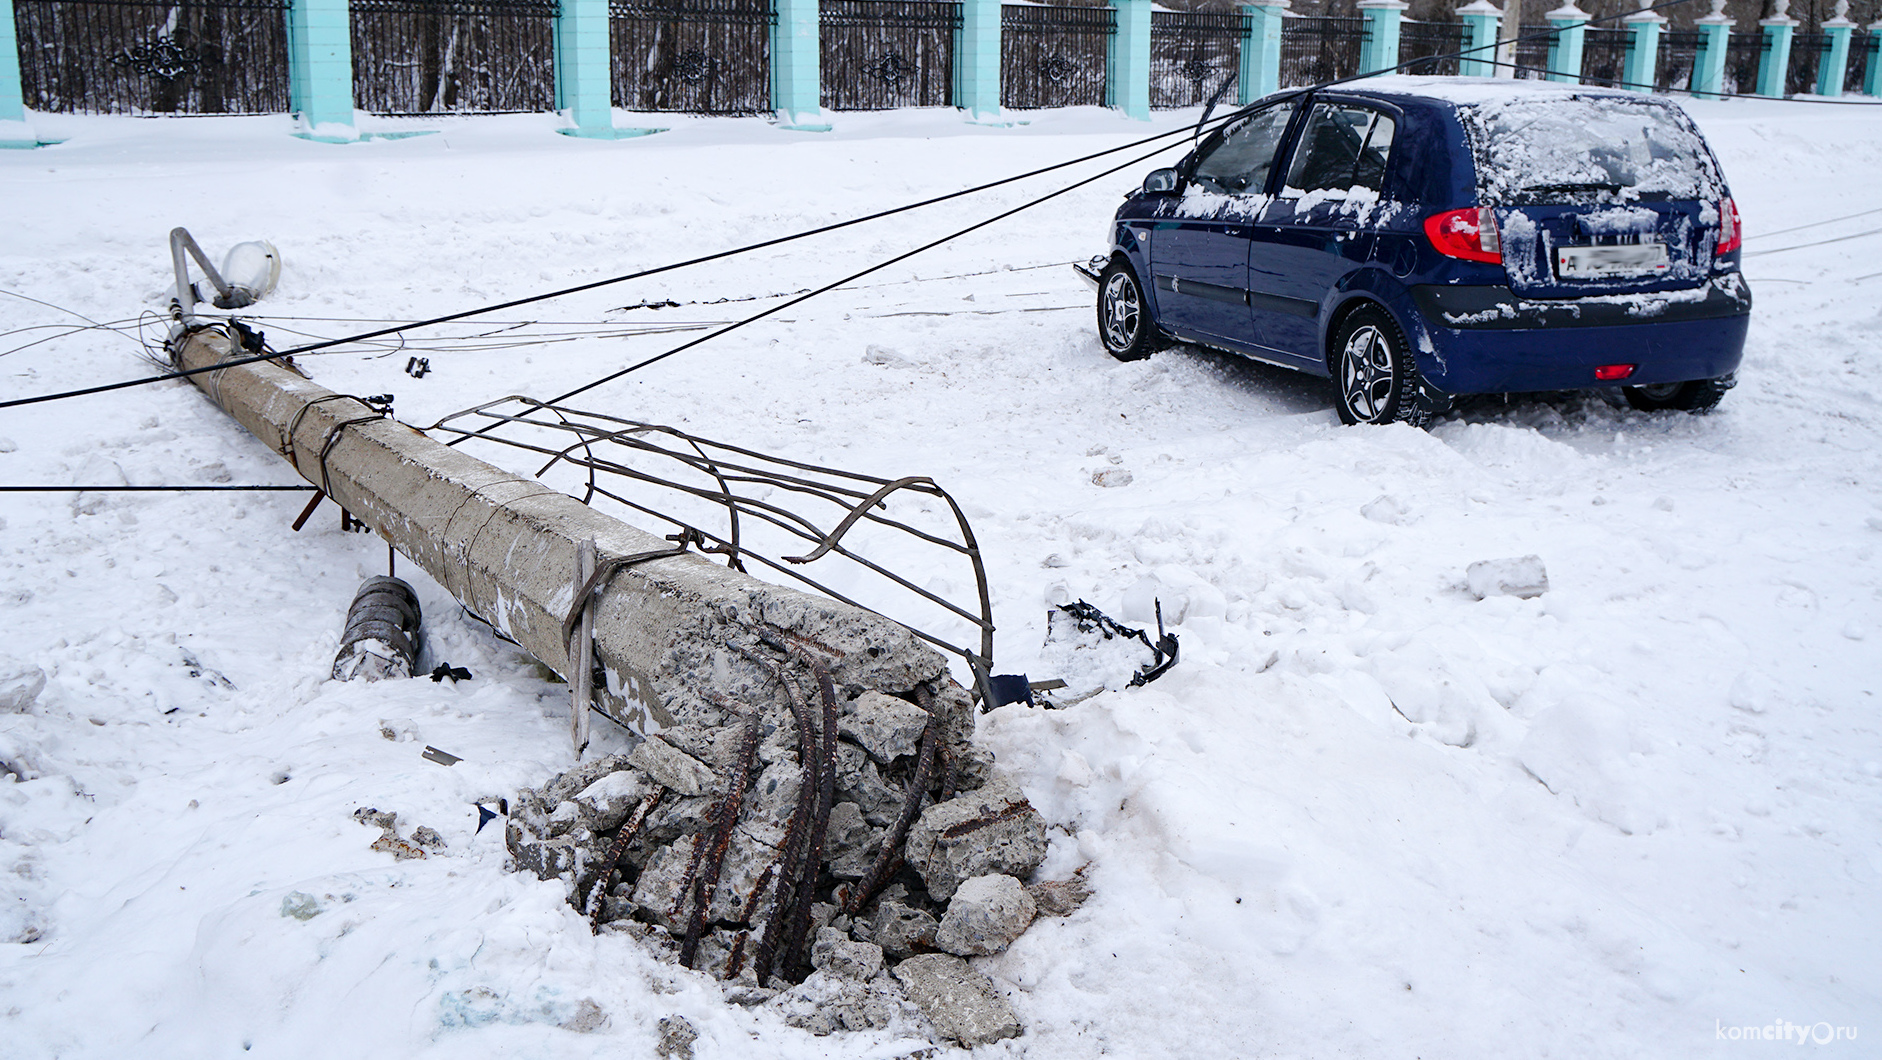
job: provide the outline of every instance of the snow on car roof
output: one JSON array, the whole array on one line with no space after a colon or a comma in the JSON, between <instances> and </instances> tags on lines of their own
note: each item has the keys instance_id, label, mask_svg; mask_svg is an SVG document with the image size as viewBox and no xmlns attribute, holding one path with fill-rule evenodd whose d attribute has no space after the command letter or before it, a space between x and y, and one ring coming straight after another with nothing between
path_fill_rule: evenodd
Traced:
<instances>
[{"instance_id":1,"label":"snow on car roof","mask_svg":"<svg viewBox=\"0 0 1882 1060\"><path fill-rule=\"evenodd\" d=\"M1640 94L1621 90L1537 80L1397 75L1382 75L1334 86L1339 90L1422 98L1457 104L1477 104L1549 97L1602 97L1647 102L1654 101Z\"/></svg>"}]
</instances>

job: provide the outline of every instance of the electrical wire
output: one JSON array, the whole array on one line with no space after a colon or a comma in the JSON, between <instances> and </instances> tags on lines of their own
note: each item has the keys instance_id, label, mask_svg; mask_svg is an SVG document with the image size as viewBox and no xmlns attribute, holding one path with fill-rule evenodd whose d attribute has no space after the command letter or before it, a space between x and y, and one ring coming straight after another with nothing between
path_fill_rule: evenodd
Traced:
<instances>
[{"instance_id":1,"label":"electrical wire","mask_svg":"<svg viewBox=\"0 0 1882 1060\"><path fill-rule=\"evenodd\" d=\"M281 351L268 351L195 369L0 402L0 409L91 395L265 361L275 360L426 326L431 326L598 288L772 247L967 196L1186 134L1189 128L1179 128L995 181L824 226L662 266L401 325ZM1553 27L1504 41L1401 62L1392 67L1280 92L1215 119L1217 127L1236 119L1254 106L1303 96L1317 90L1401 71L1408 67L1456 58L1524 41L1557 37L1563 30ZM602 378L601 382L610 381L835 288L829 285ZM894 263L1071 190L1064 187L998 216L853 275L853 279ZM1687 4L1695 0L1665 0L1642 9L1589 19L1584 25L1605 23ZM1209 118L1207 113L1194 129L1198 138ZM1167 149L1167 144L1136 161L1144 161ZM1119 165L1099 175L1104 177L1125 167ZM583 392L599 382L572 391L569 396ZM1072 186L1081 187L1097 178L1089 178Z\"/></svg>"},{"instance_id":2,"label":"electrical wire","mask_svg":"<svg viewBox=\"0 0 1882 1060\"><path fill-rule=\"evenodd\" d=\"M1741 252L1743 257L1757 257L1820 246L1882 234L1882 228L1879 228L1791 246L1747 251Z\"/></svg>"},{"instance_id":3,"label":"electrical wire","mask_svg":"<svg viewBox=\"0 0 1882 1060\"><path fill-rule=\"evenodd\" d=\"M1688 89L1683 91L1695 99L1744 99L1809 104L1871 107L1882 106L1882 101L1847 100L1838 98L1812 97L1767 96L1753 93L1719 92L1699 93ZM1593 82L1601 86L1658 92L1657 85L1579 74L1577 79L1583 83ZM1521 72L1549 75L1548 69L1491 59L1477 59L1473 61ZM1641 9L1645 12L1656 11L1658 7ZM1588 25L1603 20L1589 20ZM1561 30L1551 30L1547 33L1559 33ZM1432 62L1437 60L1426 59L1420 62ZM1637 12L1629 12L1626 17L1630 17Z\"/></svg>"},{"instance_id":4,"label":"electrical wire","mask_svg":"<svg viewBox=\"0 0 1882 1060\"><path fill-rule=\"evenodd\" d=\"M1747 235L1743 237L1745 241L1766 238L1781 234L1786 234L1880 213L1882 213L1882 208L1876 208L1844 216L1798 225L1784 229Z\"/></svg>"},{"instance_id":5,"label":"electrical wire","mask_svg":"<svg viewBox=\"0 0 1882 1060\"><path fill-rule=\"evenodd\" d=\"M0 492L218 492L248 491L253 492L296 491L301 492L317 490L315 486L308 484L296 485L0 485Z\"/></svg>"}]
</instances>

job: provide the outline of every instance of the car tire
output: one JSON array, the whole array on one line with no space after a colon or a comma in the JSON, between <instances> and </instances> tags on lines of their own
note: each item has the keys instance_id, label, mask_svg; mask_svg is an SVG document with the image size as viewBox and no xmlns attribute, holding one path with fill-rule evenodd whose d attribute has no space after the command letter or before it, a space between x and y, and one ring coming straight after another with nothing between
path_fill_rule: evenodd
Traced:
<instances>
[{"instance_id":1,"label":"car tire","mask_svg":"<svg viewBox=\"0 0 1882 1060\"><path fill-rule=\"evenodd\" d=\"M1100 274L1096 310L1099 335L1106 351L1119 361L1129 362L1143 359L1156 352L1162 345L1139 279L1130 265L1121 259L1114 259Z\"/></svg>"},{"instance_id":2,"label":"car tire","mask_svg":"<svg viewBox=\"0 0 1882 1060\"><path fill-rule=\"evenodd\" d=\"M1421 428L1429 424L1431 412L1418 403L1419 373L1405 337L1391 316L1375 305L1354 311L1343 322L1334 341L1330 363L1335 390L1335 405L1341 420L1348 425L1404 422Z\"/></svg>"},{"instance_id":3,"label":"car tire","mask_svg":"<svg viewBox=\"0 0 1882 1060\"><path fill-rule=\"evenodd\" d=\"M1628 404L1638 411L1652 411L1675 410L1693 412L1710 410L1718 405L1726 392L1736 384L1733 375L1718 378L1648 386L1623 388L1623 395Z\"/></svg>"}]
</instances>

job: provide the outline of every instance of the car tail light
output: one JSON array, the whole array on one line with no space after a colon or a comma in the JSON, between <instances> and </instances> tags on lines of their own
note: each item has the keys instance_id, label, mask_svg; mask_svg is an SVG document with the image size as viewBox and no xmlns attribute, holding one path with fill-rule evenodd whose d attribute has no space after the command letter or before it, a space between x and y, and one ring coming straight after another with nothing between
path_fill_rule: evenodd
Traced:
<instances>
[{"instance_id":1,"label":"car tail light","mask_svg":"<svg viewBox=\"0 0 1882 1060\"><path fill-rule=\"evenodd\" d=\"M1716 252L1718 257L1739 249L1742 243L1742 228L1734 200L1728 197L1722 201L1720 209L1720 229Z\"/></svg>"},{"instance_id":2,"label":"car tail light","mask_svg":"<svg viewBox=\"0 0 1882 1060\"><path fill-rule=\"evenodd\" d=\"M1599 381L1616 381L1623 380L1631 376L1637 367L1635 364L1612 364L1595 367L1595 378Z\"/></svg>"},{"instance_id":3,"label":"car tail light","mask_svg":"<svg viewBox=\"0 0 1882 1060\"><path fill-rule=\"evenodd\" d=\"M1433 247L1441 254L1459 259L1500 264L1502 260L1494 212L1488 207L1475 207L1449 211L1428 217L1424 223L1425 232Z\"/></svg>"}]
</instances>

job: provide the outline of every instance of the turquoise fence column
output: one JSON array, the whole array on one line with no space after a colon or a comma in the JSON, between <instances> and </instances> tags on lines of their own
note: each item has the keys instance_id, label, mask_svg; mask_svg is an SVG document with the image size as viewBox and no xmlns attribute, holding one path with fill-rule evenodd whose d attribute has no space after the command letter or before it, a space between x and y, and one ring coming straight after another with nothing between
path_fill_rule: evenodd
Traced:
<instances>
[{"instance_id":1,"label":"turquoise fence column","mask_svg":"<svg viewBox=\"0 0 1882 1060\"><path fill-rule=\"evenodd\" d=\"M1871 97L1882 96L1882 18L1866 27L1868 36L1868 52L1863 85L1863 92Z\"/></svg>"},{"instance_id":2,"label":"turquoise fence column","mask_svg":"<svg viewBox=\"0 0 1882 1060\"><path fill-rule=\"evenodd\" d=\"M1711 13L1694 21L1702 37L1691 77L1690 89L1696 98L1718 99L1721 92L1730 33L1735 20L1722 11L1727 0L1711 0Z\"/></svg>"},{"instance_id":3,"label":"turquoise fence column","mask_svg":"<svg viewBox=\"0 0 1882 1060\"><path fill-rule=\"evenodd\" d=\"M1362 43L1358 73L1364 74L1390 70L1399 65L1400 26L1403 13L1409 5L1401 0L1359 0L1358 7L1366 21L1366 36Z\"/></svg>"},{"instance_id":4,"label":"turquoise fence column","mask_svg":"<svg viewBox=\"0 0 1882 1060\"><path fill-rule=\"evenodd\" d=\"M610 63L610 17L608 0L561 0L560 11L554 25L556 106L566 124L557 130L564 135L596 139L612 139L655 131L642 129L618 130L613 127Z\"/></svg>"},{"instance_id":5,"label":"turquoise fence column","mask_svg":"<svg viewBox=\"0 0 1882 1060\"><path fill-rule=\"evenodd\" d=\"M1467 30L1465 48L1466 52L1460 59L1459 76L1478 77L1492 77L1496 75L1495 48L1503 12L1487 0L1474 0L1470 4L1460 7L1457 12L1465 24Z\"/></svg>"},{"instance_id":6,"label":"turquoise fence column","mask_svg":"<svg viewBox=\"0 0 1882 1060\"><path fill-rule=\"evenodd\" d=\"M1279 90L1280 58L1284 18L1292 14L1288 7L1288 0L1258 0L1238 7L1245 17L1246 33L1243 40L1238 77L1240 103L1245 105Z\"/></svg>"},{"instance_id":7,"label":"turquoise fence column","mask_svg":"<svg viewBox=\"0 0 1882 1060\"><path fill-rule=\"evenodd\" d=\"M1622 20L1631 32L1622 75L1626 87L1639 92L1653 92L1656 81L1661 33L1667 19L1648 9L1654 0L1638 0L1642 10Z\"/></svg>"},{"instance_id":8,"label":"turquoise fence column","mask_svg":"<svg viewBox=\"0 0 1882 1060\"><path fill-rule=\"evenodd\" d=\"M1822 23L1823 30L1830 38L1829 48L1819 63L1816 91L1819 96L1834 97L1843 95L1853 33L1856 24L1848 18L1848 0L1837 0L1833 18Z\"/></svg>"},{"instance_id":9,"label":"turquoise fence column","mask_svg":"<svg viewBox=\"0 0 1882 1060\"><path fill-rule=\"evenodd\" d=\"M1149 95L1152 0L1109 0L1116 13L1116 29L1110 40L1107 56L1106 103L1133 119L1146 121L1150 118Z\"/></svg>"},{"instance_id":10,"label":"turquoise fence column","mask_svg":"<svg viewBox=\"0 0 1882 1060\"><path fill-rule=\"evenodd\" d=\"M958 35L955 56L956 78L955 105L966 112L969 121L980 124L1008 125L1002 109L1000 75L1001 37L1001 0L963 0L961 7L962 25Z\"/></svg>"},{"instance_id":11,"label":"turquoise fence column","mask_svg":"<svg viewBox=\"0 0 1882 1060\"><path fill-rule=\"evenodd\" d=\"M1549 53L1547 80L1575 84L1580 83L1585 32L1590 15L1575 6L1574 0L1566 0L1562 6L1547 13L1546 19L1556 31Z\"/></svg>"},{"instance_id":12,"label":"turquoise fence column","mask_svg":"<svg viewBox=\"0 0 1882 1060\"><path fill-rule=\"evenodd\" d=\"M354 124L350 16L348 0L290 0L288 19L290 82L290 104L301 123L295 135L318 142L337 143L353 142L360 138Z\"/></svg>"},{"instance_id":13,"label":"turquoise fence column","mask_svg":"<svg viewBox=\"0 0 1882 1060\"><path fill-rule=\"evenodd\" d=\"M18 49L12 0L0 0L0 149L31 149L40 145L32 127L26 122L18 60Z\"/></svg>"},{"instance_id":14,"label":"turquoise fence column","mask_svg":"<svg viewBox=\"0 0 1882 1060\"><path fill-rule=\"evenodd\" d=\"M1791 45L1798 20L1788 17L1789 0L1777 0L1773 16L1760 21L1764 38L1764 47L1759 66L1756 92L1760 95L1777 98L1785 97Z\"/></svg>"},{"instance_id":15,"label":"turquoise fence column","mask_svg":"<svg viewBox=\"0 0 1882 1060\"><path fill-rule=\"evenodd\" d=\"M831 127L821 111L820 36L820 12L818 0L774 0L777 19L772 38L772 104L780 128L801 131L828 131Z\"/></svg>"}]
</instances>

